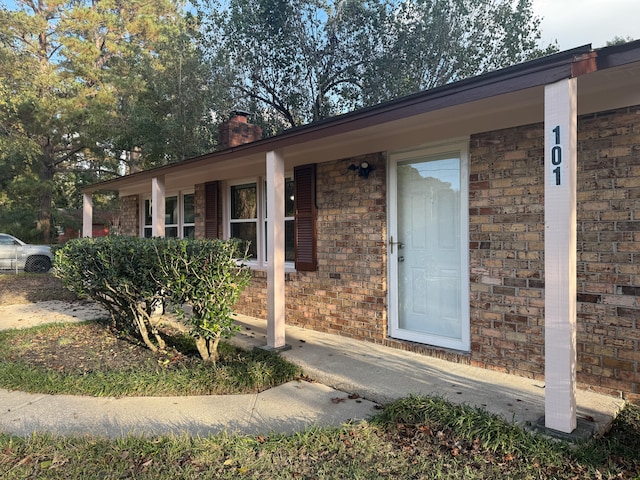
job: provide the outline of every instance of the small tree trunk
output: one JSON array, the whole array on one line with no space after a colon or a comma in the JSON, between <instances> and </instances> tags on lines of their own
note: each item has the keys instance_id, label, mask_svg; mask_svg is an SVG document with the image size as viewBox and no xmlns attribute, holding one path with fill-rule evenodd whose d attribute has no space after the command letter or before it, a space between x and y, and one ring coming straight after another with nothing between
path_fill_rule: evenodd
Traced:
<instances>
[{"instance_id":1,"label":"small tree trunk","mask_svg":"<svg viewBox=\"0 0 640 480\"><path fill-rule=\"evenodd\" d=\"M150 340L148 332L146 326L141 318L136 317L135 321L138 327L138 331L144 342L153 352L158 352L158 347Z\"/></svg>"},{"instance_id":2,"label":"small tree trunk","mask_svg":"<svg viewBox=\"0 0 640 480\"><path fill-rule=\"evenodd\" d=\"M203 361L208 362L213 362L213 360L211 359L207 345L207 339L198 335L195 339L195 343Z\"/></svg>"},{"instance_id":3,"label":"small tree trunk","mask_svg":"<svg viewBox=\"0 0 640 480\"><path fill-rule=\"evenodd\" d=\"M53 180L54 174L52 146L48 143L43 149L43 164L40 173L40 182L38 205L38 227L42 233L44 243L51 243L51 215L53 196Z\"/></svg>"},{"instance_id":4,"label":"small tree trunk","mask_svg":"<svg viewBox=\"0 0 640 480\"><path fill-rule=\"evenodd\" d=\"M152 321L153 316L158 306L162 306L162 312L164 315L164 302L160 301L153 301L146 307L144 319L149 325L160 350L165 350L166 344L164 340L160 335L157 324Z\"/></svg>"},{"instance_id":5,"label":"small tree trunk","mask_svg":"<svg viewBox=\"0 0 640 480\"><path fill-rule=\"evenodd\" d=\"M138 306L133 305L129 308L131 308L131 312L134 318L134 322L137 327L138 332L146 345L154 352L158 352L158 347L150 340L149 335L144 319L145 311Z\"/></svg>"},{"instance_id":6,"label":"small tree trunk","mask_svg":"<svg viewBox=\"0 0 640 480\"><path fill-rule=\"evenodd\" d=\"M214 364L216 363L219 358L218 346L220 339L220 334L219 334L213 339L209 338L208 343L208 347L210 355Z\"/></svg>"},{"instance_id":7,"label":"small tree trunk","mask_svg":"<svg viewBox=\"0 0 640 480\"><path fill-rule=\"evenodd\" d=\"M196 346L200 354L203 361L208 362L215 364L219 358L218 350L217 350L221 336L219 333L216 337L207 339L201 336L195 337Z\"/></svg>"},{"instance_id":8,"label":"small tree trunk","mask_svg":"<svg viewBox=\"0 0 640 480\"><path fill-rule=\"evenodd\" d=\"M160 336L159 331L155 328L153 328L152 332L160 350L165 350L166 348L166 343L162 337Z\"/></svg>"}]
</instances>

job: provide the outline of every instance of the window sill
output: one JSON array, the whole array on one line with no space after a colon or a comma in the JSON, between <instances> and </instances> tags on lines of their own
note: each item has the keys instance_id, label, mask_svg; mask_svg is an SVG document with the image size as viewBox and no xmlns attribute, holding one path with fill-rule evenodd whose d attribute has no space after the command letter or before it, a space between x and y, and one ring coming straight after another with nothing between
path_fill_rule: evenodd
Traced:
<instances>
[{"instance_id":1,"label":"window sill","mask_svg":"<svg viewBox=\"0 0 640 480\"><path fill-rule=\"evenodd\" d=\"M265 272L265 274L268 270L268 266L266 265L260 265L256 263L248 262L247 261L247 266L249 266L252 271L261 272ZM285 265L284 269L285 273L296 273L297 271L294 265Z\"/></svg>"}]
</instances>

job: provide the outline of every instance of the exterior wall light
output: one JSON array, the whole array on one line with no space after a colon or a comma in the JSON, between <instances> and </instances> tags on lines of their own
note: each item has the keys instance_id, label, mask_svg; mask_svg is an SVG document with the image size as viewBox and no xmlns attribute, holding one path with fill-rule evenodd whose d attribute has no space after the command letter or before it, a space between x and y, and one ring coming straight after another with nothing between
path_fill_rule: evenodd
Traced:
<instances>
[{"instance_id":1,"label":"exterior wall light","mask_svg":"<svg viewBox=\"0 0 640 480\"><path fill-rule=\"evenodd\" d=\"M374 166L369 164L369 163L365 161L356 166L355 164L351 164L348 168L350 170L357 170L359 176L366 178L368 178L370 171L374 170Z\"/></svg>"}]
</instances>

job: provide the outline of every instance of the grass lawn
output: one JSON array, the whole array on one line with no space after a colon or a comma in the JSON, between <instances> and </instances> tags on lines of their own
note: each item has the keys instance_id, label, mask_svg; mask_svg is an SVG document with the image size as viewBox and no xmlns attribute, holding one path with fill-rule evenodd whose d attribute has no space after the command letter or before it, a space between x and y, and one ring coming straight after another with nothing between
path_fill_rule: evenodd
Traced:
<instances>
[{"instance_id":1,"label":"grass lawn","mask_svg":"<svg viewBox=\"0 0 640 480\"><path fill-rule=\"evenodd\" d=\"M380 414L368 421L335 428L316 428L294 435L231 436L223 434L206 437L129 437L116 440L92 437L61 437L37 433L24 438L0 434L0 479L204 479L209 478L286 479L349 478L358 479L499 479L640 479L640 407L628 405L604 437L575 446L531 434L482 410L451 404L439 398L417 396L402 399L384 407ZM105 323L88 322L76 324L52 325L25 330L0 332L0 388L57 393L80 393L92 395L173 395L257 391L299 376L300 369L265 351L243 352L227 345L222 347L222 358L216 367L201 365L189 340L176 334L167 352L156 356L131 338L111 331ZM7 290L6 277L0 276L0 298L24 298ZM50 299L57 286L47 283Z\"/></svg>"},{"instance_id":2,"label":"grass lawn","mask_svg":"<svg viewBox=\"0 0 640 480\"><path fill-rule=\"evenodd\" d=\"M215 366L202 362L191 337L175 332L167 338L169 347L166 352L155 353L148 349L139 341L127 335L112 331L106 322L93 321L74 324L53 324L27 329L0 331L0 388L36 393L69 394L100 396L154 396L232 394L259 392L295 379L301 375L301 369L276 354L260 350L244 351L226 343L219 345L220 358Z\"/></svg>"},{"instance_id":3,"label":"grass lawn","mask_svg":"<svg viewBox=\"0 0 640 480\"><path fill-rule=\"evenodd\" d=\"M486 413L427 397L412 397L390 404L376 419L339 428L316 428L295 435L231 436L222 434L205 438L175 437L128 437L120 440L80 437L57 437L35 434L24 439L0 434L0 477L4 479L204 479L208 478L243 479L391 479L630 479L637 478L640 465L640 410L636 407L627 407L606 437L575 447L537 437Z\"/></svg>"}]
</instances>

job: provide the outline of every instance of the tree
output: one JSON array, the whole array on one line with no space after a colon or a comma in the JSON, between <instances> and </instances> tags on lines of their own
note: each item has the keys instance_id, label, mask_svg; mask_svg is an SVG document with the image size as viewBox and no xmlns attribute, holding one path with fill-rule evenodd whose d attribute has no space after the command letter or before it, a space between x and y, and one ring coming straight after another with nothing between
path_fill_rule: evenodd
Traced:
<instances>
[{"instance_id":1,"label":"tree","mask_svg":"<svg viewBox=\"0 0 640 480\"><path fill-rule=\"evenodd\" d=\"M243 107L254 111L265 124L266 130L273 132L330 116L359 106L350 90L359 90L365 61L373 55L377 9L366 7L366 1L326 2L283 0L231 0L226 8L213 1L200 3L200 11L205 21L204 43L213 64L220 68L226 65L228 77L232 82L229 86Z\"/></svg>"},{"instance_id":2,"label":"tree","mask_svg":"<svg viewBox=\"0 0 640 480\"><path fill-rule=\"evenodd\" d=\"M7 193L0 201L5 213L11 209L19 212L18 204L36 205L38 229L44 242L51 239L51 214L56 191L62 192L72 178L80 184L108 178L122 173L122 159L126 160L125 173L183 158L208 150L212 144L205 120L208 109L203 81L193 81L199 74L197 53L189 39L189 30L179 4L172 0L142 1L108 0L18 0L16 10L0 9L0 170L15 172L12 178L0 177ZM177 82L174 65L184 65L188 75L178 75ZM12 196L19 188L26 197ZM198 132L183 139L185 132Z\"/></svg>"},{"instance_id":3,"label":"tree","mask_svg":"<svg viewBox=\"0 0 640 480\"><path fill-rule=\"evenodd\" d=\"M203 361L214 363L218 360L218 346L221 339L232 337L239 329L233 318L233 308L243 289L250 283L251 271L247 266L239 263L246 260L247 252L241 250L238 242L231 240L184 240L111 236L103 238L86 238L70 241L56 253L54 274L63 281L64 285L79 296L91 298L111 313L113 328L135 334L154 352L162 350L167 346L159 328L162 323L179 328L184 325L153 314L169 300L175 305L179 320L187 320L191 327L191 333Z\"/></svg>"},{"instance_id":4,"label":"tree","mask_svg":"<svg viewBox=\"0 0 640 480\"><path fill-rule=\"evenodd\" d=\"M412 0L399 3L391 16L389 28L391 39L379 61L367 77L384 85L374 85L368 90L383 95L382 100L397 96L431 88L518 63L553 52L553 46L542 49L537 46L540 36L539 28L540 20L532 14L531 0Z\"/></svg>"},{"instance_id":5,"label":"tree","mask_svg":"<svg viewBox=\"0 0 640 480\"><path fill-rule=\"evenodd\" d=\"M276 125L275 131L345 112L526 60L554 50L553 46L543 50L537 47L539 36L539 19L533 15L530 0L230 0L226 8L212 0L199 5L206 29L207 48L214 53L218 66L227 59L238 101L255 107L262 121Z\"/></svg>"},{"instance_id":6,"label":"tree","mask_svg":"<svg viewBox=\"0 0 640 480\"><path fill-rule=\"evenodd\" d=\"M136 68L140 86L126 89L118 103L118 114L113 117L112 130L114 134L111 145L114 151L126 152L123 159L125 173L131 173L151 167L182 160L211 151L215 146L217 139L216 123L212 113L216 110L218 99L223 96L210 72L194 39L198 32L198 20L187 12L184 17L171 25L171 35L165 35L155 43L160 56L145 59L145 68Z\"/></svg>"},{"instance_id":7,"label":"tree","mask_svg":"<svg viewBox=\"0 0 640 480\"><path fill-rule=\"evenodd\" d=\"M606 42L606 46L611 46L624 44L635 40L630 36L620 36L616 35L610 40Z\"/></svg>"}]
</instances>

